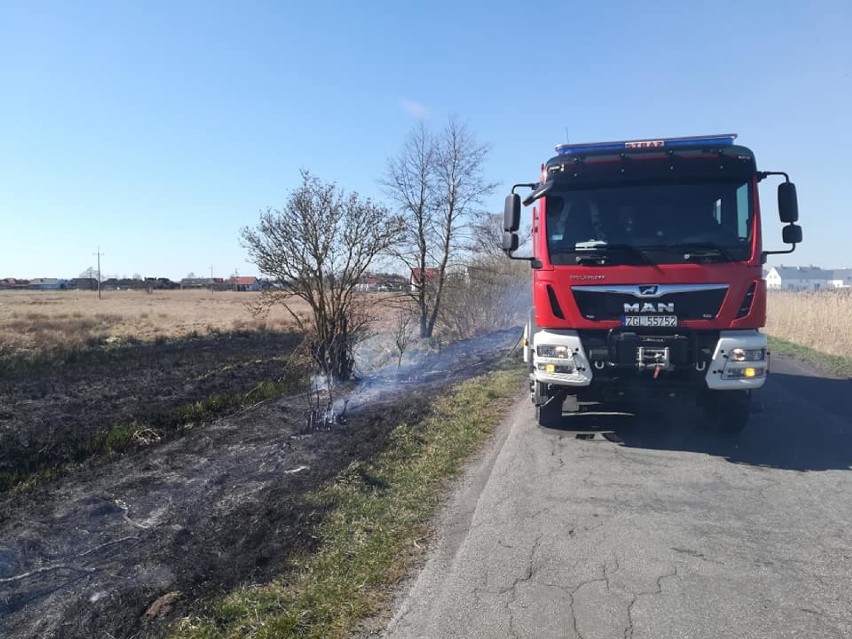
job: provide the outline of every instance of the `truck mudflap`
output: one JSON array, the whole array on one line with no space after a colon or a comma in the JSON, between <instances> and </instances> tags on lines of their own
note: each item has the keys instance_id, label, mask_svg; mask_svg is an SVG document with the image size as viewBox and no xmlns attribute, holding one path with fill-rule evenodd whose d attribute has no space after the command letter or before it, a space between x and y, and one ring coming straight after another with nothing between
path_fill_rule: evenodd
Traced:
<instances>
[{"instance_id":1,"label":"truck mudflap","mask_svg":"<svg viewBox=\"0 0 852 639\"><path fill-rule=\"evenodd\" d=\"M769 359L766 336L755 330L722 330L711 360L708 365L705 380L709 390L748 390L760 388L764 385L769 371Z\"/></svg>"},{"instance_id":2,"label":"truck mudflap","mask_svg":"<svg viewBox=\"0 0 852 639\"><path fill-rule=\"evenodd\" d=\"M592 380L592 370L578 332L573 330L551 330L545 329L534 332L530 341L530 354L532 361L532 377L538 382L570 387L585 387L590 385Z\"/></svg>"}]
</instances>

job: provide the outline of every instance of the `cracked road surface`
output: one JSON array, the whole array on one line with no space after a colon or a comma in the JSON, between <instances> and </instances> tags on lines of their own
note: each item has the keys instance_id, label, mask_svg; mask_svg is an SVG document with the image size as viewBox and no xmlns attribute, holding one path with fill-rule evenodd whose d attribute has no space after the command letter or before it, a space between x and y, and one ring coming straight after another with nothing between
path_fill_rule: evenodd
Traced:
<instances>
[{"instance_id":1,"label":"cracked road surface","mask_svg":"<svg viewBox=\"0 0 852 639\"><path fill-rule=\"evenodd\" d=\"M524 397L477 467L471 469L439 522L439 536L425 566L401 598L385 639L457 637L555 637L647 639L680 638L852 638L852 381L827 378L795 362L778 358L746 432L732 437L703 431L691 405L675 405L665 414L626 415L585 413L565 416L561 430L544 430L535 425L532 407Z\"/></svg>"}]
</instances>

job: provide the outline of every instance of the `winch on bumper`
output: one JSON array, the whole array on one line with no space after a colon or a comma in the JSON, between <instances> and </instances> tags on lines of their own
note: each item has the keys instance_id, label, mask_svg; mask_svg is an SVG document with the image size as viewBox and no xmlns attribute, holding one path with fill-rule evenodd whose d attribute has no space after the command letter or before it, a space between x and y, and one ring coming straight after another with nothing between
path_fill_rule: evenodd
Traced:
<instances>
[{"instance_id":1,"label":"winch on bumper","mask_svg":"<svg viewBox=\"0 0 852 639\"><path fill-rule=\"evenodd\" d=\"M529 336L527 328L525 360L530 366L531 381L567 390L584 388L598 382L604 383L626 378L647 377L662 385L669 381L689 386L711 390L750 390L762 387L765 381L769 365L766 337L755 330L728 330L709 334L686 330L672 331L648 331L614 330L597 334L572 330L541 329Z\"/></svg>"}]
</instances>

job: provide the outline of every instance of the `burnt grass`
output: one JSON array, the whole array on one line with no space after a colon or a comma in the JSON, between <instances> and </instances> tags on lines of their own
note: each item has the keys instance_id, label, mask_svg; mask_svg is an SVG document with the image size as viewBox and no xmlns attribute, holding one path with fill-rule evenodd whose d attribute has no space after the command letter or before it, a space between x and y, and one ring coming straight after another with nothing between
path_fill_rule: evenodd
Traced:
<instances>
[{"instance_id":1,"label":"burnt grass","mask_svg":"<svg viewBox=\"0 0 852 639\"><path fill-rule=\"evenodd\" d=\"M352 401L344 422L315 432L306 430L307 398L294 394L262 402L162 441L71 467L62 475L0 494L0 637L162 637L176 618L202 610L210 600L240 585L264 583L285 573L292 557L311 552L317 542L314 533L325 511L306 496L356 461L368 461L387 448L390 432L403 421L414 426L429 414L432 401L445 385L480 373L506 354L518 338L517 331L505 331L454 346L418 366L387 376L373 376L351 392ZM98 358L77 379L71 371L44 372L19 381L53 421L50 442L58 441L62 414L86 437L117 421L115 414L150 420L150 404L163 413L203 395L197 384L216 392L232 392L234 383L248 390L258 377L232 372L257 366L258 376L269 358L267 375L281 375L280 357L294 337L216 338L188 346L179 344L152 346L129 363L110 353L111 368ZM38 398L34 390L40 386L56 392L58 405L50 407L50 391ZM3 408L14 415L0 423L26 424L17 411ZM208 382L211 370L235 376ZM29 405L30 423L40 424L39 414ZM83 392L87 386L95 389L86 402ZM4 378L4 394L14 385Z\"/></svg>"},{"instance_id":2,"label":"burnt grass","mask_svg":"<svg viewBox=\"0 0 852 639\"><path fill-rule=\"evenodd\" d=\"M112 348L83 351L57 361L19 368L0 368L0 491L10 486L14 479L69 462L80 462L108 447L110 431L119 436L143 431L148 439L166 437L186 425L194 404L219 398L214 405L224 409L237 395L249 393L263 382L292 380L293 372L286 367L286 359L300 339L296 335L270 332L239 332L176 340L131 344Z\"/></svg>"}]
</instances>

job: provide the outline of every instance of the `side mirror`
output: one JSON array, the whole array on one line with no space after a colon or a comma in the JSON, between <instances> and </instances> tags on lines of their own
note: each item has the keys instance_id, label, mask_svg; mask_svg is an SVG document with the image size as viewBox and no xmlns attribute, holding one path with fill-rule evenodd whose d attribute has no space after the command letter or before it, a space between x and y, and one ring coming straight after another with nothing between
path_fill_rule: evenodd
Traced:
<instances>
[{"instance_id":1,"label":"side mirror","mask_svg":"<svg viewBox=\"0 0 852 639\"><path fill-rule=\"evenodd\" d=\"M520 219L521 201L519 195L513 193L506 197L505 201L503 226L505 231L510 232L516 232L520 226Z\"/></svg>"},{"instance_id":2,"label":"side mirror","mask_svg":"<svg viewBox=\"0 0 852 639\"><path fill-rule=\"evenodd\" d=\"M789 224L795 223L798 219L798 209L796 187L792 182L784 182L778 185L778 199L779 216L782 223Z\"/></svg>"},{"instance_id":3,"label":"side mirror","mask_svg":"<svg viewBox=\"0 0 852 639\"><path fill-rule=\"evenodd\" d=\"M523 201L524 206L528 206L538 199L549 193L554 188L555 184L553 181L548 181L538 185Z\"/></svg>"},{"instance_id":4,"label":"side mirror","mask_svg":"<svg viewBox=\"0 0 852 639\"><path fill-rule=\"evenodd\" d=\"M792 223L782 228L782 239L785 244L798 244L802 242L802 227Z\"/></svg>"},{"instance_id":5,"label":"side mirror","mask_svg":"<svg viewBox=\"0 0 852 639\"><path fill-rule=\"evenodd\" d=\"M517 234L513 232L507 231L503 233L502 250L507 253L510 253L518 249L519 243L519 239Z\"/></svg>"}]
</instances>

